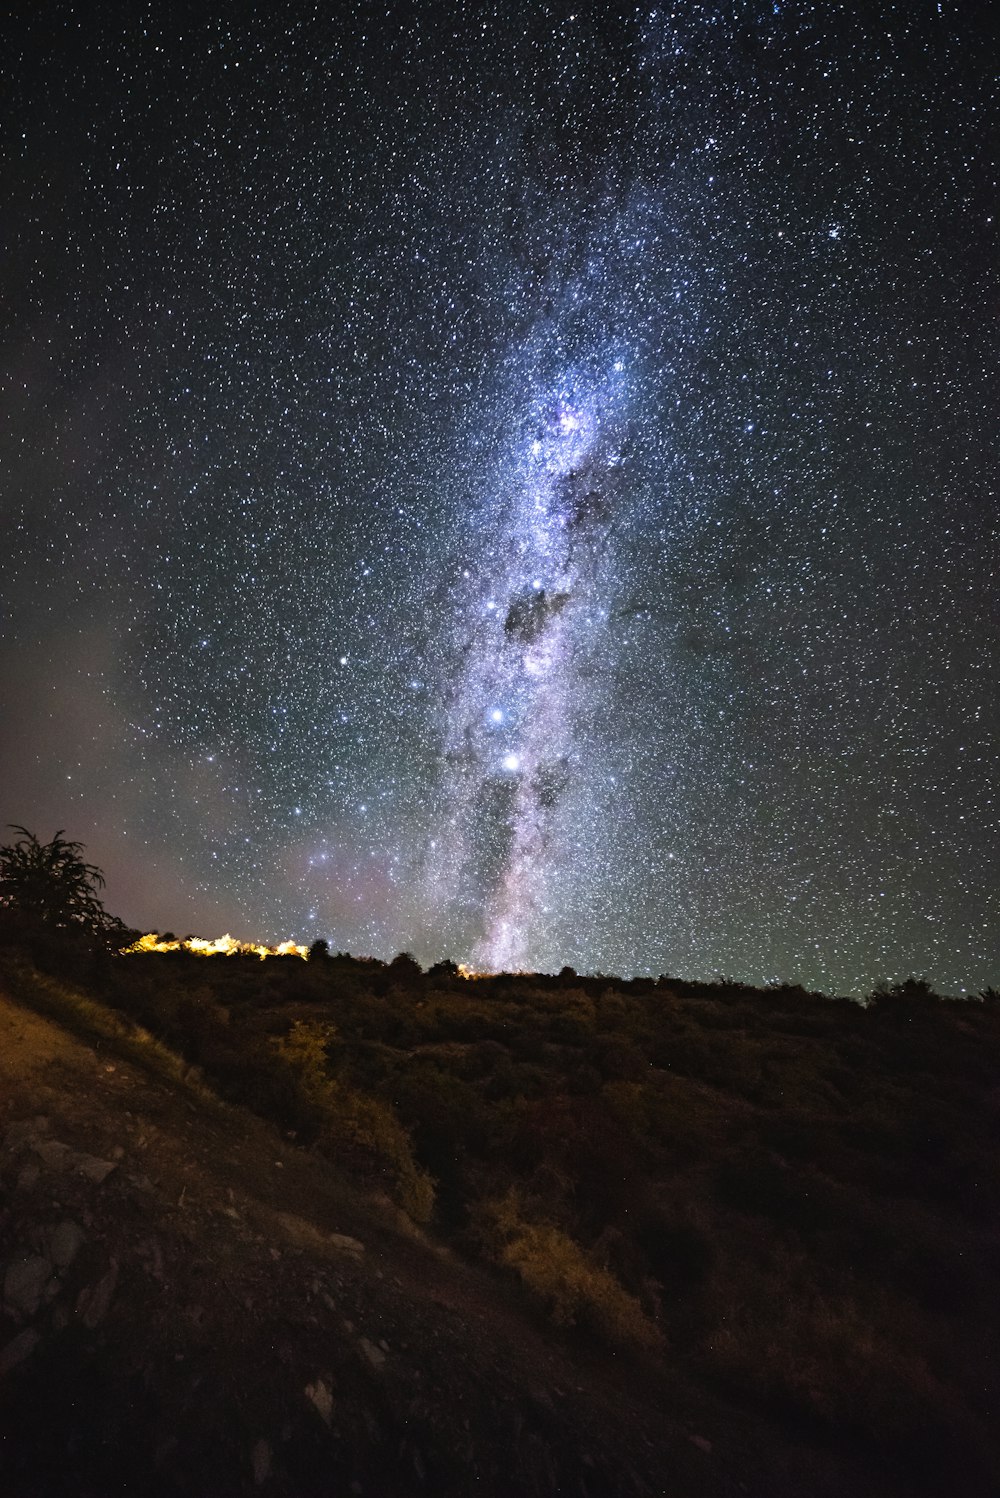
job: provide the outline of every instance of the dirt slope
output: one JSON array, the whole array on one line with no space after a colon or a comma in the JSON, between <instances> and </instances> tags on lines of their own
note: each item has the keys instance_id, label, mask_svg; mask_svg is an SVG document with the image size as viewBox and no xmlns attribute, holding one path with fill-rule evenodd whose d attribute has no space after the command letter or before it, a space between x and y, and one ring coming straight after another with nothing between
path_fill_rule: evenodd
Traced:
<instances>
[{"instance_id":1,"label":"dirt slope","mask_svg":"<svg viewBox=\"0 0 1000 1498\"><path fill-rule=\"evenodd\" d=\"M513 1291L440 1251L404 1223L387 1203L363 1195L320 1158L291 1146L263 1123L81 1041L0 994L0 1491L18 1498L65 1493L80 1498L141 1489L145 1495L478 1494L686 1495L885 1493L839 1458L685 1394L681 1369L669 1388L644 1369L574 1345L533 1323Z\"/></svg>"}]
</instances>

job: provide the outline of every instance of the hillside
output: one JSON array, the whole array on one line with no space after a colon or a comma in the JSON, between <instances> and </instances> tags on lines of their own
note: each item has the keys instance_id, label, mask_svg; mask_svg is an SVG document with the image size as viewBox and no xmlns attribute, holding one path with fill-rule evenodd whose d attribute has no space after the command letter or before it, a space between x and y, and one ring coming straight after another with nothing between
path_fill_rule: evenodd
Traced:
<instances>
[{"instance_id":1,"label":"hillside","mask_svg":"<svg viewBox=\"0 0 1000 1498\"><path fill-rule=\"evenodd\" d=\"M176 955L111 959L59 979L11 962L0 1007L0 1174L4 1300L0 1330L0 1476L10 1493L98 1495L139 1485L148 1493L575 1494L907 1494L994 1491L1000 1469L990 1422L997 1373L998 1005L937 1000L912 987L867 1008L805 994L563 977L466 980L446 966L426 976L413 964Z\"/></svg>"}]
</instances>

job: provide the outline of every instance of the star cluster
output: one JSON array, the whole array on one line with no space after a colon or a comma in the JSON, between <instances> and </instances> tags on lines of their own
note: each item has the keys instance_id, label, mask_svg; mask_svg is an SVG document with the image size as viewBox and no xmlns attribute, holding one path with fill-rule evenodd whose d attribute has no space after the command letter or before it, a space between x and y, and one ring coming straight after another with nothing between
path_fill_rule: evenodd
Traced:
<instances>
[{"instance_id":1,"label":"star cluster","mask_svg":"<svg viewBox=\"0 0 1000 1498\"><path fill-rule=\"evenodd\" d=\"M329 938L337 948L505 966L787 979L848 993L915 971L954 992L1000 982L997 646L998 99L989 39L959 3L871 4L483 5L255 7L237 23L195 8L43 6L0 49L5 118L0 505L3 514L3 819L71 830L109 875L108 903L132 923L263 940Z\"/></svg>"}]
</instances>

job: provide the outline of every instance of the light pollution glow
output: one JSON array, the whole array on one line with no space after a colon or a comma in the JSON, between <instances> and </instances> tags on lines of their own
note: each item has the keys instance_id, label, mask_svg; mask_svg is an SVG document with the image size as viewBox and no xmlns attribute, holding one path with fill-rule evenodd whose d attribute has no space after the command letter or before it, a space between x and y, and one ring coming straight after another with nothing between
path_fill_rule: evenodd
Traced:
<instances>
[{"instance_id":1,"label":"light pollution glow","mask_svg":"<svg viewBox=\"0 0 1000 1498\"><path fill-rule=\"evenodd\" d=\"M153 932L142 936L128 947L122 949L123 956L145 953L165 953L183 950L197 955L208 956L255 955L262 959L272 956L295 956L308 959L308 948L291 940L272 946L240 942L228 934L212 940L190 937L183 939L161 939L159 933Z\"/></svg>"}]
</instances>

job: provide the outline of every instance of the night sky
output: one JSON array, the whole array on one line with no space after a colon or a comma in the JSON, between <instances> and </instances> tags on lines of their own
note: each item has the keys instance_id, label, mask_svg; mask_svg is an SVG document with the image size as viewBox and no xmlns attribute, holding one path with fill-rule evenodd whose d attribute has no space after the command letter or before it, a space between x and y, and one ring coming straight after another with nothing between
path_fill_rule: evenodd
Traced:
<instances>
[{"instance_id":1,"label":"night sky","mask_svg":"<svg viewBox=\"0 0 1000 1498\"><path fill-rule=\"evenodd\" d=\"M789 980L848 994L916 972L952 993L1000 983L997 418L1000 288L998 41L974 4L932 4L434 5L247 6L231 21L191 6L40 5L2 37L0 551L0 818L80 838L108 875L107 905L132 925L261 939L328 937L334 949L509 967Z\"/></svg>"}]
</instances>

